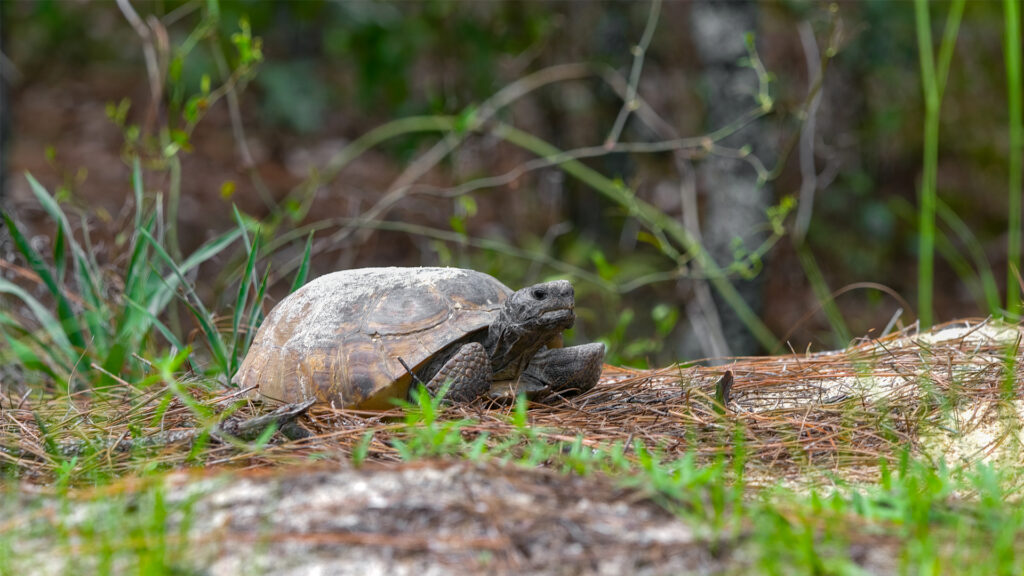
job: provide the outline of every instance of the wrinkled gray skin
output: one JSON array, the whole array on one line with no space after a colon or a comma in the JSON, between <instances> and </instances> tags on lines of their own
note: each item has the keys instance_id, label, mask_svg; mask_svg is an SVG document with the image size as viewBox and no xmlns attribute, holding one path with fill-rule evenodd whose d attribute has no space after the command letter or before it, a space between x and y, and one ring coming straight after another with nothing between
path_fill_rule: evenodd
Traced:
<instances>
[{"instance_id":1,"label":"wrinkled gray skin","mask_svg":"<svg viewBox=\"0 0 1024 576\"><path fill-rule=\"evenodd\" d=\"M450 345L416 374L433 393L450 381L446 401L468 401L481 396L503 397L522 392L532 395L540 392L577 393L587 391L595 385L600 375L605 351L603 343L596 343L564 348L549 348L545 346L574 324L574 289L568 281L560 280L531 286L512 293L506 300L496 319L486 330Z\"/></svg>"}]
</instances>

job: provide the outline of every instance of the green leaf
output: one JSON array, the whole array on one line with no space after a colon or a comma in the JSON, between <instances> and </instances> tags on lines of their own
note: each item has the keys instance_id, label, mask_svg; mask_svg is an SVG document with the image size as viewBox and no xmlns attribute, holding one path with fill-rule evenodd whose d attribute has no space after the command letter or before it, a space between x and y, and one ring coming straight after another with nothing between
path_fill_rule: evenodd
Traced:
<instances>
[{"instance_id":1,"label":"green leaf","mask_svg":"<svg viewBox=\"0 0 1024 576\"><path fill-rule=\"evenodd\" d=\"M678 308L664 303L660 303L653 308L651 314L655 323L656 331L660 337L666 337L674 328L678 320L679 312Z\"/></svg>"},{"instance_id":2,"label":"green leaf","mask_svg":"<svg viewBox=\"0 0 1024 576\"><path fill-rule=\"evenodd\" d=\"M470 106L466 108L455 118L454 127L456 134L461 135L472 129L476 126L478 114L478 109L474 106Z\"/></svg>"},{"instance_id":3,"label":"green leaf","mask_svg":"<svg viewBox=\"0 0 1024 576\"><path fill-rule=\"evenodd\" d=\"M371 430L363 433L363 435L352 452L352 466L359 469L368 455L370 446L374 436L374 432Z\"/></svg>"},{"instance_id":4,"label":"green leaf","mask_svg":"<svg viewBox=\"0 0 1024 576\"><path fill-rule=\"evenodd\" d=\"M595 249L591 254L591 260L597 269L598 274L605 280L612 280L618 275L618 269L613 264L609 263L602 251Z\"/></svg>"},{"instance_id":5,"label":"green leaf","mask_svg":"<svg viewBox=\"0 0 1024 576\"><path fill-rule=\"evenodd\" d=\"M459 206L466 216L467 218L471 218L477 214L478 208L476 201L471 195L464 195L458 197Z\"/></svg>"},{"instance_id":6,"label":"green leaf","mask_svg":"<svg viewBox=\"0 0 1024 576\"><path fill-rule=\"evenodd\" d=\"M467 236L467 230L465 224L465 219L459 216L453 215L449 221L452 230L462 236Z\"/></svg>"},{"instance_id":7,"label":"green leaf","mask_svg":"<svg viewBox=\"0 0 1024 576\"><path fill-rule=\"evenodd\" d=\"M180 82L184 61L181 55L177 54L172 59L168 67L168 77L173 85Z\"/></svg>"},{"instance_id":8,"label":"green leaf","mask_svg":"<svg viewBox=\"0 0 1024 576\"><path fill-rule=\"evenodd\" d=\"M201 108L205 110L205 98L197 95L189 98L186 102L183 111L183 115L188 125L195 125L199 120Z\"/></svg>"}]
</instances>

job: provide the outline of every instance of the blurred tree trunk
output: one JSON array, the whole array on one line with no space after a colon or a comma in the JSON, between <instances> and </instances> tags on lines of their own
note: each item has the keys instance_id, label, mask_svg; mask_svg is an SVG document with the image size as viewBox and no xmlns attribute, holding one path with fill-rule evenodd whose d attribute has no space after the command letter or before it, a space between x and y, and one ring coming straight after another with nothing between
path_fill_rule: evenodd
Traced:
<instances>
[{"instance_id":1,"label":"blurred tree trunk","mask_svg":"<svg viewBox=\"0 0 1024 576\"><path fill-rule=\"evenodd\" d=\"M6 175L6 167L8 159L8 143L10 131L10 123L8 95L8 62L5 49L5 20L4 15L6 3L0 3L0 210L4 210Z\"/></svg>"},{"instance_id":2,"label":"blurred tree trunk","mask_svg":"<svg viewBox=\"0 0 1024 576\"><path fill-rule=\"evenodd\" d=\"M753 106L752 96L757 93L758 77L752 69L739 65L748 52L744 42L745 34L755 32L759 5L749 2L702 1L691 5L691 23L693 43L702 66L707 130L714 130L733 122ZM701 229L706 248L720 266L725 266L734 260L734 242L740 238L747 250L752 250L764 239L766 232L752 232L764 229L765 213L772 196L770 186L758 185L757 175L751 167L742 161L711 156L699 164L697 171L698 186L702 199ZM714 302L718 309L725 339L733 355L748 355L760 352L758 343L727 304L715 294ZM747 127L721 143L734 149L747 145L770 167L774 162L774 138L764 122ZM762 279L760 275L751 280L733 279L734 284L744 299L757 314L762 310ZM690 333L684 340L683 353L690 356L699 351L701 334Z\"/></svg>"}]
</instances>

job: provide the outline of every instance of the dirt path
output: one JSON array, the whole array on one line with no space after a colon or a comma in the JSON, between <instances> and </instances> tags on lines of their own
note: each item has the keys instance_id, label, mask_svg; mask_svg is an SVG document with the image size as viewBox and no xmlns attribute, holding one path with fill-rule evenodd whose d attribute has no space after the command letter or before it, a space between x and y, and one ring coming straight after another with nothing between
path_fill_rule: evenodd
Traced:
<instances>
[{"instance_id":1,"label":"dirt path","mask_svg":"<svg viewBox=\"0 0 1024 576\"><path fill-rule=\"evenodd\" d=\"M166 535L184 534L171 564L177 573L305 575L442 574L741 574L753 568L752 544L743 534L716 535L692 526L637 491L618 487L606 477L565 475L508 465L457 462L423 462L352 469L289 469L273 472L237 473L201 478L182 473L169 476L164 505L170 512ZM139 514L146 506L129 493L125 499L96 498L70 512L59 512L53 501L33 513L37 526L63 514L68 520L59 529L30 530L43 536L18 543L16 556L29 559L34 574L63 573L71 567L90 572L97 544L88 540L93 515ZM852 543L850 556L869 573L892 573L895 550L890 547ZM52 554L57 532L76 534L68 545L72 553Z\"/></svg>"}]
</instances>

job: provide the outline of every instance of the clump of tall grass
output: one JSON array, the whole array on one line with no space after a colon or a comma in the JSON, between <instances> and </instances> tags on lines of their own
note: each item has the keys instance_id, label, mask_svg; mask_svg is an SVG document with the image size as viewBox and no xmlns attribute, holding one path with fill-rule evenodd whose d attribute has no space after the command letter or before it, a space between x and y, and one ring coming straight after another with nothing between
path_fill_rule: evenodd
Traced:
<instances>
[{"instance_id":1,"label":"clump of tall grass","mask_svg":"<svg viewBox=\"0 0 1024 576\"><path fill-rule=\"evenodd\" d=\"M103 388L119 382L140 383L152 372L147 358L191 350L180 334L168 326L167 319L177 301L183 304L199 329L204 356L189 355L189 365L197 372L228 383L246 341L236 335L246 333L245 326L257 318L267 281L253 278L259 242L249 243L247 232L241 224L203 244L181 262L173 260L164 244L166 227L159 201L147 204L138 160L133 171L134 215L126 244L127 258L123 272L112 275L100 265L90 245L88 229L75 230L60 204L35 178L27 175L32 192L56 228L52 254L40 254L11 215L2 215L18 252L28 265L21 282L0 278L0 292L12 305L0 314L0 334L8 346L0 351L7 363L15 362L24 368L23 378L25 385L51 385L61 392ZM244 280L240 281L232 319L232 332L226 335L218 329L215 316L200 300L188 278L201 266L241 240L248 254ZM250 285L256 285L255 297L250 296ZM35 376L45 376L45 383Z\"/></svg>"}]
</instances>

